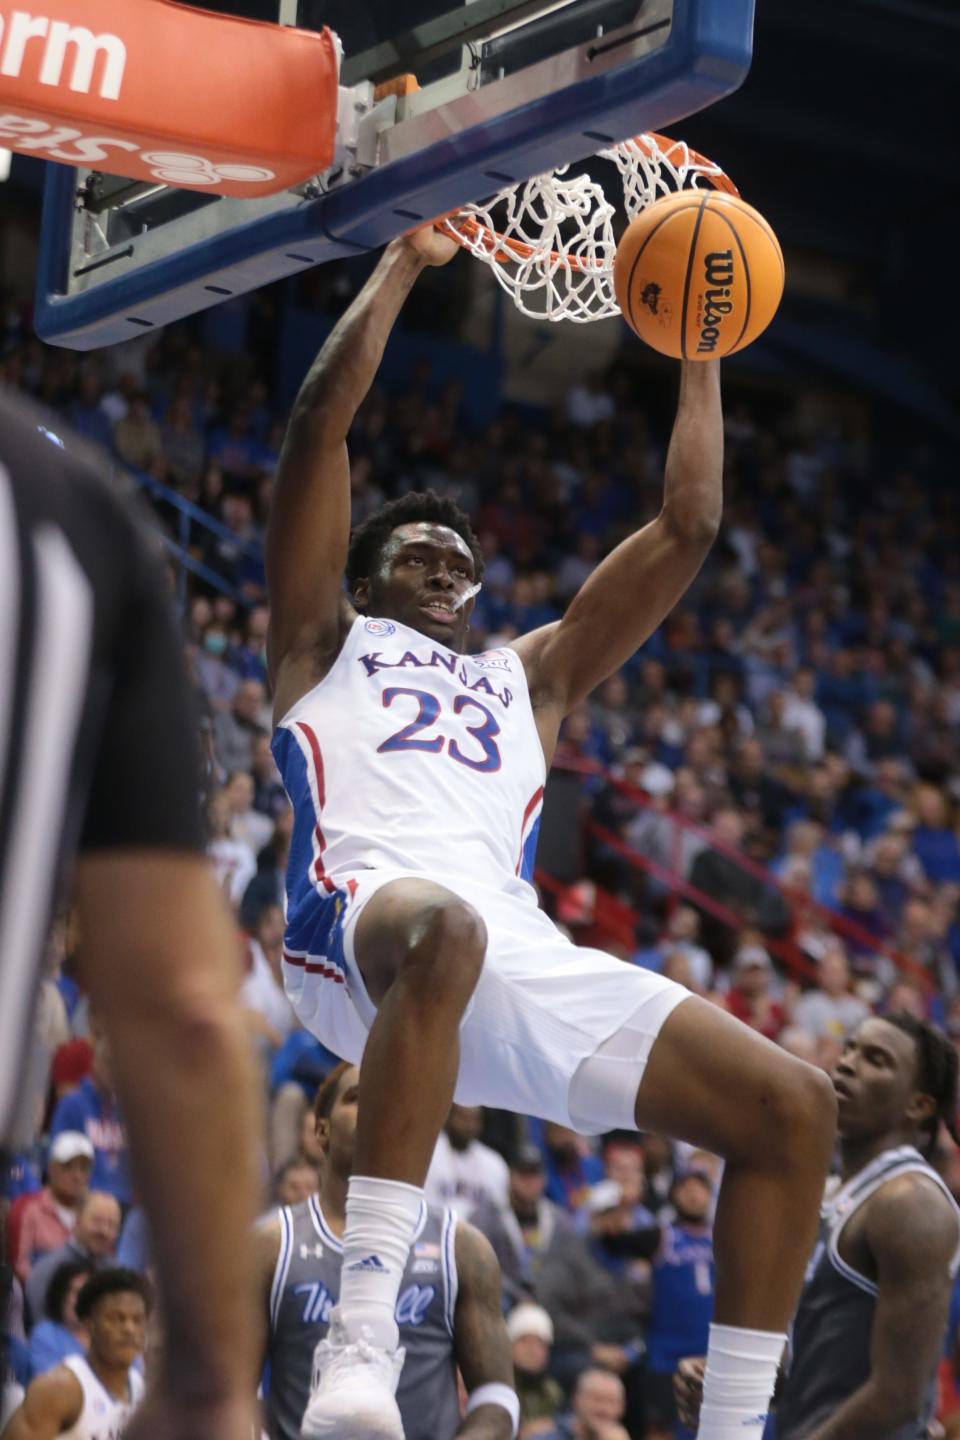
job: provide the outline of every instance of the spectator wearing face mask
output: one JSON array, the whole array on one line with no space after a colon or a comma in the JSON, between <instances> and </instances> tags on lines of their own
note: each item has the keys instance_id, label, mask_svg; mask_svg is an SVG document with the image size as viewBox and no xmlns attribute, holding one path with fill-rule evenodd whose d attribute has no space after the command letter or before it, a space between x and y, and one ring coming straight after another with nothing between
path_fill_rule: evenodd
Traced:
<instances>
[{"instance_id":1,"label":"spectator wearing face mask","mask_svg":"<svg viewBox=\"0 0 960 1440\"><path fill-rule=\"evenodd\" d=\"M228 712L242 681L236 671L227 665L225 657L229 642L227 631L218 620L211 618L205 626L195 651L191 648L192 665L198 684L216 712Z\"/></svg>"}]
</instances>

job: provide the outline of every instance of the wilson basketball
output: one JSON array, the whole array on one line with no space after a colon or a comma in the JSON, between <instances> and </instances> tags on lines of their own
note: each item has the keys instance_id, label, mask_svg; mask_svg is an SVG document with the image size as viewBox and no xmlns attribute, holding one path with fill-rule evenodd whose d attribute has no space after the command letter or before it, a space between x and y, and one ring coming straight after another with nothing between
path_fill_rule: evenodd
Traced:
<instances>
[{"instance_id":1,"label":"wilson basketball","mask_svg":"<svg viewBox=\"0 0 960 1440\"><path fill-rule=\"evenodd\" d=\"M699 361L729 355L753 342L771 322L784 291L784 263L775 232L757 211L736 196L716 191L685 190L655 202L632 221L621 240L615 257L614 284L617 300L628 325L651 347L669 356Z\"/></svg>"}]
</instances>

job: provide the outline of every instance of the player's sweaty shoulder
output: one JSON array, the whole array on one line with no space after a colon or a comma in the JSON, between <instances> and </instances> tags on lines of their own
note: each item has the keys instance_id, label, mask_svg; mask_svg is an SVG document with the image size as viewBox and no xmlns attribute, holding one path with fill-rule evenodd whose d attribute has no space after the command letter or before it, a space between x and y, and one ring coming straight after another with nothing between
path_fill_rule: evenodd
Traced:
<instances>
[{"instance_id":1,"label":"player's sweaty shoulder","mask_svg":"<svg viewBox=\"0 0 960 1440\"><path fill-rule=\"evenodd\" d=\"M956 1209L933 1176L917 1171L895 1176L872 1195L865 1205L865 1235L877 1264L905 1265L915 1270L928 1265L939 1266L951 1259L960 1241L960 1223Z\"/></svg>"}]
</instances>

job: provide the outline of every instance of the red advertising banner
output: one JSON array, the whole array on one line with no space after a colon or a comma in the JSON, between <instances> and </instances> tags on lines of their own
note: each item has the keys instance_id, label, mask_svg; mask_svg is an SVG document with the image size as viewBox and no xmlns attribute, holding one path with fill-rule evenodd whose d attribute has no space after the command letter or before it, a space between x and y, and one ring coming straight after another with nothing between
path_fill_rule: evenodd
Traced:
<instances>
[{"instance_id":1,"label":"red advertising banner","mask_svg":"<svg viewBox=\"0 0 960 1440\"><path fill-rule=\"evenodd\" d=\"M215 14L165 0L21 0L20 6L0 0L0 147L62 163L214 194L245 198L280 192L329 167L333 160L339 63L337 42L327 29L319 33Z\"/></svg>"}]
</instances>

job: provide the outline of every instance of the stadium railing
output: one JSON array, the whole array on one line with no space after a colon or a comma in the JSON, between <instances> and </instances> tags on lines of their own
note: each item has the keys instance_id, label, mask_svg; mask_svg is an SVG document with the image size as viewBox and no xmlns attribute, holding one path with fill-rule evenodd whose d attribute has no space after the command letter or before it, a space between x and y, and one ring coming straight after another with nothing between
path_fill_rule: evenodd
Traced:
<instances>
[{"instance_id":1,"label":"stadium railing","mask_svg":"<svg viewBox=\"0 0 960 1440\"><path fill-rule=\"evenodd\" d=\"M781 936L764 934L765 946L797 980L816 976L817 966L798 942L805 923L813 922L848 944L890 963L898 974L920 985L926 993L934 989L930 975L920 964L855 921L781 881L778 876L742 852L724 843L708 828L677 812L656 807L656 814L671 826L670 863L660 863L587 814L583 821L584 832L632 867L648 876L665 890L665 907L668 915L684 900L732 930L757 929L755 922L691 884L681 867L683 832L695 835L704 846L720 854L783 898L791 918L787 932ZM637 948L636 929L642 918L640 911L596 885L592 923L620 947ZM641 810L655 808L650 796L593 761L566 761L555 767L600 780L616 788ZM536 878L556 898L576 888L560 885L540 867Z\"/></svg>"},{"instance_id":2,"label":"stadium railing","mask_svg":"<svg viewBox=\"0 0 960 1440\"><path fill-rule=\"evenodd\" d=\"M261 545L241 539L224 524L168 486L146 473L122 467L154 503L155 508L163 505L170 513L157 511L162 524L170 528L160 528L160 537L165 548L178 567L177 580L177 601L182 611L187 603L187 573L192 574L209 586L245 609L258 602L232 583L224 576L197 557L197 540L205 535L227 543L239 554L259 565L263 563L263 550Z\"/></svg>"}]
</instances>

